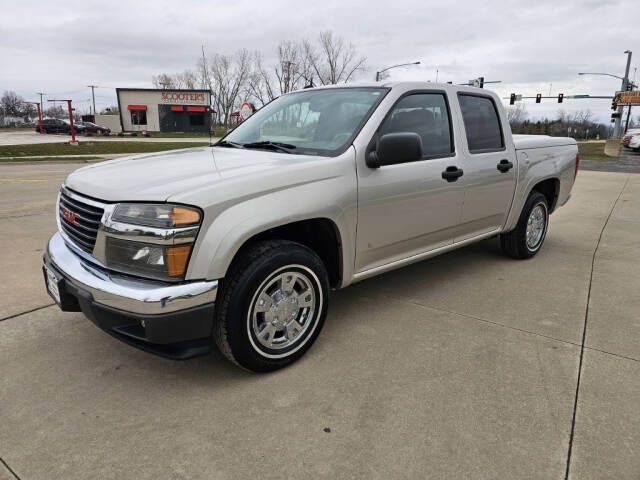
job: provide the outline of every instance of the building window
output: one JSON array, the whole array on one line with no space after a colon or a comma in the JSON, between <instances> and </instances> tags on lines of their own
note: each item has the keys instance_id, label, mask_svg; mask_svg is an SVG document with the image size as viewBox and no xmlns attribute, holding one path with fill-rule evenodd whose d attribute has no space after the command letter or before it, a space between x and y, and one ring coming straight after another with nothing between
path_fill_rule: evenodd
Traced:
<instances>
[{"instance_id":1,"label":"building window","mask_svg":"<svg viewBox=\"0 0 640 480\"><path fill-rule=\"evenodd\" d=\"M190 125L193 126L200 126L204 125L204 115L202 114L191 114L190 117Z\"/></svg>"},{"instance_id":2,"label":"building window","mask_svg":"<svg viewBox=\"0 0 640 480\"><path fill-rule=\"evenodd\" d=\"M147 125L147 123L146 110L132 110L130 111L131 115L131 121L132 125Z\"/></svg>"}]
</instances>

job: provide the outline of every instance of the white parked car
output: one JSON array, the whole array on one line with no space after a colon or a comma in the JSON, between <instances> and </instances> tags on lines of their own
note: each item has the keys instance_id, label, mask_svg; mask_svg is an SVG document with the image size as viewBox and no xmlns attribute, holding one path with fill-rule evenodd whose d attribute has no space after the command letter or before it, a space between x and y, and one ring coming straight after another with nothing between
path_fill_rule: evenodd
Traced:
<instances>
[{"instance_id":1,"label":"white parked car","mask_svg":"<svg viewBox=\"0 0 640 480\"><path fill-rule=\"evenodd\" d=\"M95 324L117 338L148 351L179 359L207 353L215 343L230 360L251 371L268 371L288 365L304 354L318 337L328 309L330 288L344 288L353 283L499 234L504 254L517 259L531 258L543 247L550 214L568 201L578 168L578 152L575 139L512 134L500 99L495 93L477 88L431 83L379 83L370 85L322 87L287 93L262 108L213 146L113 160L81 168L68 176L60 191L57 209L58 231L50 240L43 260L48 291L64 311L83 311Z\"/></svg>"},{"instance_id":2,"label":"white parked car","mask_svg":"<svg viewBox=\"0 0 640 480\"><path fill-rule=\"evenodd\" d=\"M633 149L635 151L640 151L640 131L636 134L632 135L632 136L629 142L629 148Z\"/></svg>"},{"instance_id":3,"label":"white parked car","mask_svg":"<svg viewBox=\"0 0 640 480\"><path fill-rule=\"evenodd\" d=\"M631 139L635 136L640 136L640 129L628 129L623 138L623 146L629 148L630 148L630 143Z\"/></svg>"}]
</instances>

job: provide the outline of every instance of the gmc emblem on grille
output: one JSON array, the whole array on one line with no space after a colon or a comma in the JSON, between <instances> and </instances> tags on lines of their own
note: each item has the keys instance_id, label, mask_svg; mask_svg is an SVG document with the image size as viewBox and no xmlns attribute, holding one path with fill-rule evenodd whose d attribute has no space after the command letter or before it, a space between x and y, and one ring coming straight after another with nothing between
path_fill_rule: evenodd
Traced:
<instances>
[{"instance_id":1,"label":"gmc emblem on grille","mask_svg":"<svg viewBox=\"0 0 640 480\"><path fill-rule=\"evenodd\" d=\"M77 220L79 216L80 215L76 213L71 211L67 208L66 207L62 207L61 212L63 218L70 223L74 225L78 226L79 224Z\"/></svg>"}]
</instances>

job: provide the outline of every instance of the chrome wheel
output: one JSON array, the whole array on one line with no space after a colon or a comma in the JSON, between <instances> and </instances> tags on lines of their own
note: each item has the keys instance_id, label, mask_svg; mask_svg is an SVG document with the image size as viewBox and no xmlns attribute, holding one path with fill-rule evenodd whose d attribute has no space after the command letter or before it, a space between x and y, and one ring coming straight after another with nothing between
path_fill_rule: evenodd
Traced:
<instances>
[{"instance_id":1,"label":"chrome wheel","mask_svg":"<svg viewBox=\"0 0 640 480\"><path fill-rule=\"evenodd\" d=\"M317 314L322 310L322 297L320 291L320 284L315 274L309 269L301 265L289 265L274 272L258 287L249 307L248 316L249 337L252 344L261 354L271 358L278 358L289 355L299 349L311 335L315 327Z\"/></svg>"},{"instance_id":2,"label":"chrome wheel","mask_svg":"<svg viewBox=\"0 0 640 480\"><path fill-rule=\"evenodd\" d=\"M546 231L547 223L547 211L546 206L542 203L537 203L531 211L527 221L526 232L526 240L527 248L531 251L535 251L540 247Z\"/></svg>"}]
</instances>

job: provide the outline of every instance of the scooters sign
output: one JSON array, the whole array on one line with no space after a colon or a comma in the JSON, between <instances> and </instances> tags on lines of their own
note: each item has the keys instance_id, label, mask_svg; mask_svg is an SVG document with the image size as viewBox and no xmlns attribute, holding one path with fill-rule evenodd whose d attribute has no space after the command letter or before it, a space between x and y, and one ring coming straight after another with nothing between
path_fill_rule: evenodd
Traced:
<instances>
[{"instance_id":1,"label":"scooters sign","mask_svg":"<svg viewBox=\"0 0 640 480\"><path fill-rule=\"evenodd\" d=\"M207 99L205 93L184 92L180 92L164 91L161 94L161 103L179 103L181 104L186 103L207 104Z\"/></svg>"}]
</instances>

